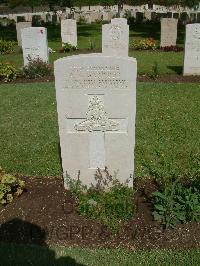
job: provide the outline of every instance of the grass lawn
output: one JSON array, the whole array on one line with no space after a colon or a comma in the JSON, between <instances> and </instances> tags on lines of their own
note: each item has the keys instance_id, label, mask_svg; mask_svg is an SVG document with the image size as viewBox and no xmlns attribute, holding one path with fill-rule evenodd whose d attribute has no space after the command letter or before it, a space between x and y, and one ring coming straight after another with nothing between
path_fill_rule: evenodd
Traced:
<instances>
[{"instance_id":1,"label":"grass lawn","mask_svg":"<svg viewBox=\"0 0 200 266\"><path fill-rule=\"evenodd\" d=\"M199 118L200 108L199 102L200 94L200 85L196 84L166 84L138 83L137 90L137 104L136 139L135 164L136 168L135 175L140 177L144 177L152 174L158 177L173 175L178 176L187 176L191 177L199 171L200 149L200 122ZM61 175L61 169L59 153L59 143L56 108L55 90L53 82L36 84L5 84L0 85L0 152L0 165L8 171L20 173L26 175L41 175L54 176Z\"/></svg>"},{"instance_id":2,"label":"grass lawn","mask_svg":"<svg viewBox=\"0 0 200 266\"><path fill-rule=\"evenodd\" d=\"M97 266L104 265L144 265L153 266L157 265L168 266L173 265L188 266L199 265L200 261L200 250L192 250L178 251L162 250L146 251L132 252L123 250L101 249L93 249L95 250L76 248L61 248L59 247L55 248L51 247L51 248L35 246L25 246L4 244L0 244L0 254L1 260L0 265L9 266L56 266L54 265L63 266L76 266L93 265Z\"/></svg>"},{"instance_id":3,"label":"grass lawn","mask_svg":"<svg viewBox=\"0 0 200 266\"><path fill-rule=\"evenodd\" d=\"M138 70L139 74L150 74L152 71L152 67L157 61L159 69L159 74L178 74L182 73L183 59L183 52L177 52L179 53L171 52L149 51L134 51L130 50L129 55L137 58L138 62ZM82 25L78 25L78 46L82 54L81 49L89 49L91 41L93 43L96 49L101 49L101 31L102 25L98 24L84 24ZM150 24L136 25L130 31L130 47L133 40L138 39L152 37L159 43L160 35L160 25L154 25ZM58 50L61 46L60 26L47 26L48 34L48 43L51 48ZM17 67L21 67L23 63L23 59L22 54L18 51L13 54L5 55L0 55L0 61L11 62L17 66ZM10 27L6 28L0 27L0 39L12 40L16 41L16 32L15 27ZM178 44L183 47L184 39L184 28L180 28L178 32ZM66 56L69 54L62 54L57 52L50 55L50 63L52 63L57 59L64 56ZM93 52L91 49L89 52Z\"/></svg>"}]
</instances>

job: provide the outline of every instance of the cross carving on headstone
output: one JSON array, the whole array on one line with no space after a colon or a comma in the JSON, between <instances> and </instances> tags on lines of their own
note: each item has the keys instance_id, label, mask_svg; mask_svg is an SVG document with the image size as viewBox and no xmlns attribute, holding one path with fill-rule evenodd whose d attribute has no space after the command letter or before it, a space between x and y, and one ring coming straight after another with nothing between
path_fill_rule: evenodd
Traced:
<instances>
[{"instance_id":1,"label":"cross carving on headstone","mask_svg":"<svg viewBox=\"0 0 200 266\"><path fill-rule=\"evenodd\" d=\"M104 104L103 99L103 95L88 95L89 97L88 110L86 114L86 118L67 118L69 124L69 128L71 124L71 129L70 133L89 134L89 154L90 168L93 169L98 169L96 168L104 169L106 165L105 142L106 134L111 133L127 133L127 119L119 118L109 118L107 113L106 113Z\"/></svg>"}]
</instances>

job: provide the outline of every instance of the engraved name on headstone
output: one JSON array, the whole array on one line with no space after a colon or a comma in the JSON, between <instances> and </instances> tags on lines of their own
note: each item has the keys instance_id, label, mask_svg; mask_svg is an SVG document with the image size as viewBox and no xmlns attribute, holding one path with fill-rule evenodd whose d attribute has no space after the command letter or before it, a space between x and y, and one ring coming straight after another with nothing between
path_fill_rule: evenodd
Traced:
<instances>
[{"instance_id":1,"label":"engraved name on headstone","mask_svg":"<svg viewBox=\"0 0 200 266\"><path fill-rule=\"evenodd\" d=\"M42 27L31 27L29 28L25 28L21 30L22 34L22 47L23 51L24 65L27 65L29 61L28 58L35 59L40 58L42 61L47 62L48 62L48 56L49 58L48 51L47 32L46 28Z\"/></svg>"},{"instance_id":2,"label":"engraved name on headstone","mask_svg":"<svg viewBox=\"0 0 200 266\"><path fill-rule=\"evenodd\" d=\"M186 26L186 30L185 49L184 68L184 75L200 75L200 23L195 23L197 24L189 24Z\"/></svg>"},{"instance_id":3,"label":"engraved name on headstone","mask_svg":"<svg viewBox=\"0 0 200 266\"><path fill-rule=\"evenodd\" d=\"M77 25L76 20L70 19L64 19L66 20L61 20L61 33L62 43L68 43L74 46L77 46Z\"/></svg>"},{"instance_id":4,"label":"engraved name on headstone","mask_svg":"<svg viewBox=\"0 0 200 266\"><path fill-rule=\"evenodd\" d=\"M162 18L161 21L161 40L160 47L175 46L176 46L177 36L177 26L178 20L173 18Z\"/></svg>"},{"instance_id":5,"label":"engraved name on headstone","mask_svg":"<svg viewBox=\"0 0 200 266\"><path fill-rule=\"evenodd\" d=\"M83 184L90 186L96 182L94 176L98 168L103 169L107 166L109 171L113 176L116 172L117 177L121 183L125 183L134 172L135 123L136 107L136 86L137 64L135 58L106 56L100 54L85 55L73 56L57 60L55 63L55 79L58 117L63 173L64 177L68 174L76 180L79 176ZM129 186L134 185L129 182Z\"/></svg>"}]
</instances>

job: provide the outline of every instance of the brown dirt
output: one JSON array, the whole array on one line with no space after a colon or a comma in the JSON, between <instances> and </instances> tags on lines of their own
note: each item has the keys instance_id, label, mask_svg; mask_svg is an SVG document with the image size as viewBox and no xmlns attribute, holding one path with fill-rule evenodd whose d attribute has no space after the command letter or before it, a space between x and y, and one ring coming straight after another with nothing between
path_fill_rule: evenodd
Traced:
<instances>
[{"instance_id":1,"label":"brown dirt","mask_svg":"<svg viewBox=\"0 0 200 266\"><path fill-rule=\"evenodd\" d=\"M171 75L160 75L159 77L155 78L152 77L148 75L139 75L137 79L137 81L142 82L148 82L167 83L200 83L200 76L185 76L173 74L169 74ZM49 82L54 82L54 76L46 76L48 77L44 77L33 79L28 79L20 77L15 80L11 82L9 82L9 84L18 83L30 83ZM0 84L5 84L5 82L1 81L0 80Z\"/></svg>"},{"instance_id":2,"label":"brown dirt","mask_svg":"<svg viewBox=\"0 0 200 266\"><path fill-rule=\"evenodd\" d=\"M64 190L61 178L26 178L26 190L20 198L16 199L11 203L0 208L0 242L31 243L31 244L52 245L91 247L124 247L132 250L141 249L166 248L189 248L200 247L200 223L191 223L180 225L175 230L164 230L158 222L153 221L151 213L152 206L149 200L150 194L157 189L157 185L152 182L137 184L138 190L135 198L136 210L136 215L131 221L122 223L119 236L112 236L110 231L94 220L79 216L75 211L75 202L71 197L69 191Z\"/></svg>"}]
</instances>

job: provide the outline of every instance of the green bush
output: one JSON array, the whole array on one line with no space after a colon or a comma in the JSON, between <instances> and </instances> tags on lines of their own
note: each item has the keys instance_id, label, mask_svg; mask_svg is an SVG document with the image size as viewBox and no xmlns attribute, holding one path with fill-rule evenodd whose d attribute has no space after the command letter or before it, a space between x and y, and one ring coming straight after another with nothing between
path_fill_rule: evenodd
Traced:
<instances>
[{"instance_id":1,"label":"green bush","mask_svg":"<svg viewBox=\"0 0 200 266\"><path fill-rule=\"evenodd\" d=\"M13 175L7 174L0 168L0 204L6 204L12 202L14 196L20 196L23 192L25 185L24 181L21 180Z\"/></svg>"},{"instance_id":2,"label":"green bush","mask_svg":"<svg viewBox=\"0 0 200 266\"><path fill-rule=\"evenodd\" d=\"M17 78L18 70L15 68L16 67L8 63L0 63L0 81L8 82L11 81L15 80Z\"/></svg>"},{"instance_id":3,"label":"green bush","mask_svg":"<svg viewBox=\"0 0 200 266\"><path fill-rule=\"evenodd\" d=\"M40 78L46 76L48 76L52 74L52 67L47 63L43 61L39 58L35 59L31 59L30 57L28 58L29 62L26 66L23 67L23 74L26 78L31 79Z\"/></svg>"},{"instance_id":4,"label":"green bush","mask_svg":"<svg viewBox=\"0 0 200 266\"><path fill-rule=\"evenodd\" d=\"M93 218L100 222L104 225L111 229L112 233L114 234L118 233L121 220L128 220L132 218L134 214L134 206L133 202L134 190L126 185L120 184L118 180L109 175L108 171L106 168L104 171L98 170L96 174L97 185L88 189L85 185L84 187L80 181L81 180L76 181L72 180L68 175L65 181L70 190L72 194L76 199L77 203L76 209L78 213L87 217Z\"/></svg>"},{"instance_id":5,"label":"green bush","mask_svg":"<svg viewBox=\"0 0 200 266\"><path fill-rule=\"evenodd\" d=\"M178 223L183 223L193 221L200 221L200 195L198 189L194 186L187 187L182 184L178 178L177 180L171 183L166 184L162 190L154 192L153 195L154 210L153 215L155 220L160 221L166 228L170 227L174 228Z\"/></svg>"},{"instance_id":6,"label":"green bush","mask_svg":"<svg viewBox=\"0 0 200 266\"><path fill-rule=\"evenodd\" d=\"M15 44L15 42L11 41L7 41L0 39L0 54L9 54L14 52Z\"/></svg>"}]
</instances>

